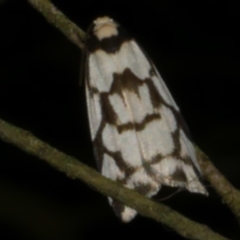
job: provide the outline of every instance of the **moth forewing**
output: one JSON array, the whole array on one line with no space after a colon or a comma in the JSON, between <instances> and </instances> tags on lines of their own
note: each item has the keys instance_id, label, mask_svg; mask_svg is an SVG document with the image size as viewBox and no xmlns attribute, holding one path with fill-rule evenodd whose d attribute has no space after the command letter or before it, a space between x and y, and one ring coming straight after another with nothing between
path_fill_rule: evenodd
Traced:
<instances>
[{"instance_id":1,"label":"moth forewing","mask_svg":"<svg viewBox=\"0 0 240 240\"><path fill-rule=\"evenodd\" d=\"M99 170L103 176L121 182L124 186L133 189L150 198L159 191L162 185L185 188L192 192L207 194L206 190L199 180L200 168L197 162L194 148L185 129L183 120L176 104L157 70L133 38L120 26L110 18L105 16L95 20L89 30L86 45L87 50L85 80L87 103L91 135ZM134 218L138 212L109 197L109 202L115 212L123 221L128 222Z\"/></svg>"}]
</instances>

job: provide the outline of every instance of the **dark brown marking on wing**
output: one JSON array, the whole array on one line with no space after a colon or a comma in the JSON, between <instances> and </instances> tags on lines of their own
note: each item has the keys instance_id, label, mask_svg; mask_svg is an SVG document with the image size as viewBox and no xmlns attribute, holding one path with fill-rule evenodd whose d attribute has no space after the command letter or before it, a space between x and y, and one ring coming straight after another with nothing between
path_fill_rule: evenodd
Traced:
<instances>
[{"instance_id":1,"label":"dark brown marking on wing","mask_svg":"<svg viewBox=\"0 0 240 240\"><path fill-rule=\"evenodd\" d=\"M115 93L121 94L123 90L124 91L126 90L134 93L140 97L138 88L144 84L144 81L140 79L128 68L126 68L121 74L117 73L114 73L113 76L113 83L111 87L110 94Z\"/></svg>"},{"instance_id":2,"label":"dark brown marking on wing","mask_svg":"<svg viewBox=\"0 0 240 240\"><path fill-rule=\"evenodd\" d=\"M166 104L164 100L159 93L154 84L150 78L146 79L145 81L148 87L150 95L151 101L153 105L155 108L159 108L161 105L162 104Z\"/></svg>"},{"instance_id":3,"label":"dark brown marking on wing","mask_svg":"<svg viewBox=\"0 0 240 240\"><path fill-rule=\"evenodd\" d=\"M154 156L152 158L150 162L152 163L150 164L155 164L159 162L164 159L164 156L161 154L159 153Z\"/></svg>"},{"instance_id":4,"label":"dark brown marking on wing","mask_svg":"<svg viewBox=\"0 0 240 240\"><path fill-rule=\"evenodd\" d=\"M179 126L177 126L177 129L173 132L171 134L174 144L174 151L172 153L173 156L179 157L180 155L181 148L180 143L179 135L180 131Z\"/></svg>"},{"instance_id":5,"label":"dark brown marking on wing","mask_svg":"<svg viewBox=\"0 0 240 240\"><path fill-rule=\"evenodd\" d=\"M181 160L186 164L192 166L194 165L193 162L189 156L183 157L181 155L181 151L180 136L180 132L181 128L179 125L176 130L172 133L172 137L174 142L174 147L175 145L173 153L171 155L177 159Z\"/></svg>"},{"instance_id":6,"label":"dark brown marking on wing","mask_svg":"<svg viewBox=\"0 0 240 240\"><path fill-rule=\"evenodd\" d=\"M159 113L155 113L153 114L148 114L140 123L134 122L129 122L124 124L118 125L116 126L119 133L120 134L126 131L132 130L135 131L142 131L147 125L149 123L156 120L160 120L161 118L160 114Z\"/></svg>"},{"instance_id":7,"label":"dark brown marking on wing","mask_svg":"<svg viewBox=\"0 0 240 240\"><path fill-rule=\"evenodd\" d=\"M95 151L95 156L97 160L98 166L98 168L101 172L102 167L103 159L104 154L107 154L114 159L117 166L118 166L119 170L125 173L125 177L127 178L133 174L137 169L131 166L125 162L120 151L113 152L108 150L106 146L104 146L102 138L102 133L104 128L106 124L106 122L102 122L94 140L93 143Z\"/></svg>"},{"instance_id":8,"label":"dark brown marking on wing","mask_svg":"<svg viewBox=\"0 0 240 240\"><path fill-rule=\"evenodd\" d=\"M122 216L121 216L124 210L125 206L124 204L117 200L113 199L112 198L112 203L111 205L113 208L116 215L121 219L122 219Z\"/></svg>"},{"instance_id":9,"label":"dark brown marking on wing","mask_svg":"<svg viewBox=\"0 0 240 240\"><path fill-rule=\"evenodd\" d=\"M171 176L171 177L174 181L179 182L187 182L187 178L183 170L178 168L177 167L175 171Z\"/></svg>"},{"instance_id":10,"label":"dark brown marking on wing","mask_svg":"<svg viewBox=\"0 0 240 240\"><path fill-rule=\"evenodd\" d=\"M115 125L117 124L118 118L116 112L115 112L113 107L109 100L109 94L107 93L101 93L100 98L101 103L102 121L104 121L110 124Z\"/></svg>"},{"instance_id":11,"label":"dark brown marking on wing","mask_svg":"<svg viewBox=\"0 0 240 240\"><path fill-rule=\"evenodd\" d=\"M114 53L118 52L121 47L123 43L127 42L133 39L128 33L127 31L120 26L117 27L118 34L115 36L113 36L99 40L95 34L93 30L94 26L94 24L91 25L89 29L87 35L86 46L88 51L92 53L100 49L110 54L114 54Z\"/></svg>"}]
</instances>

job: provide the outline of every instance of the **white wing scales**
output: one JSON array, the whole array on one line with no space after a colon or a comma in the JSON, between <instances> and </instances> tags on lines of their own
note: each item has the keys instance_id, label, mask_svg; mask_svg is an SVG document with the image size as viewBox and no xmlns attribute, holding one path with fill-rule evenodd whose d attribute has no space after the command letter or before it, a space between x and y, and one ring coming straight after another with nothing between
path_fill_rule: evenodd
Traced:
<instances>
[{"instance_id":1,"label":"white wing scales","mask_svg":"<svg viewBox=\"0 0 240 240\"><path fill-rule=\"evenodd\" d=\"M117 24L107 17L96 19L89 33L88 46L86 88L89 120L92 138L100 171L104 176L120 182L125 186L135 190L148 197L155 195L160 189L162 184L187 188L190 192L208 193L199 181L195 169L200 173L194 149L184 130L181 116L177 107L160 75L155 68L148 60L135 41L128 37L126 41L122 38L121 29ZM123 221L128 222L138 213L134 210L110 198L109 201L116 213Z\"/></svg>"}]
</instances>

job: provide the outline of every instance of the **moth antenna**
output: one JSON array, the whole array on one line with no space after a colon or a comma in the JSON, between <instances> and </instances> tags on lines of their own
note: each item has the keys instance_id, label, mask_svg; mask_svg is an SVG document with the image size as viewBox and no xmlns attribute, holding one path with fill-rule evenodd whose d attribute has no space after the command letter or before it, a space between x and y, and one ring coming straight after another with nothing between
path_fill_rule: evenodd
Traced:
<instances>
[{"instance_id":1,"label":"moth antenna","mask_svg":"<svg viewBox=\"0 0 240 240\"><path fill-rule=\"evenodd\" d=\"M166 201L167 200L171 198L177 194L183 191L185 191L185 189L181 188L180 188L173 193L166 197L162 198L160 198L156 199L160 202Z\"/></svg>"}]
</instances>

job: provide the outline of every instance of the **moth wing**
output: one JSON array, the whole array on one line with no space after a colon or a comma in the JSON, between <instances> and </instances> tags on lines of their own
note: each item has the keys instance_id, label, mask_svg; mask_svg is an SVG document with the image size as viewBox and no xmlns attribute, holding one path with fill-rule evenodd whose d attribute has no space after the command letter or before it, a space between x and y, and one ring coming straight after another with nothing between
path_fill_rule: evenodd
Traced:
<instances>
[{"instance_id":1,"label":"moth wing","mask_svg":"<svg viewBox=\"0 0 240 240\"><path fill-rule=\"evenodd\" d=\"M184 123L178 108L160 75L152 63L133 39L125 41L118 39L118 32L114 29L113 36L98 40L99 46L91 48L92 52L87 55L86 86L86 92L91 135L100 172L106 177L120 182L125 186L135 190L148 197L155 195L160 189L162 184L171 186L184 187L190 191L207 194L206 190L199 181L197 175L200 171L193 146L184 127ZM138 213L134 210L110 198L108 199L117 214L123 221L128 222ZM107 29L113 24L108 24Z\"/></svg>"}]
</instances>

